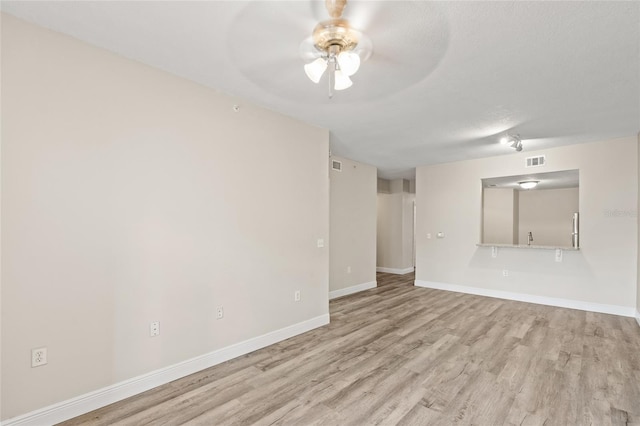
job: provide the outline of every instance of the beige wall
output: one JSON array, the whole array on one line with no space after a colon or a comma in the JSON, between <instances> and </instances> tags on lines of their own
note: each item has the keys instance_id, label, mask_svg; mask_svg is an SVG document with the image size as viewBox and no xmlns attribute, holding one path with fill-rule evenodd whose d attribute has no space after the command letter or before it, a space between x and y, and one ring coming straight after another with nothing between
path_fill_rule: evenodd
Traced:
<instances>
[{"instance_id":1,"label":"beige wall","mask_svg":"<svg viewBox=\"0 0 640 426\"><path fill-rule=\"evenodd\" d=\"M561 147L542 151L529 151L489 158L422 167L417 168L417 280L566 299L631 308L636 299L637 229L638 169L638 142L635 136L609 141ZM481 179L485 178L526 174L525 157L546 154L547 165L535 170L539 172L579 169L580 177L581 250L576 252L565 251L562 263L555 263L553 250L501 249L497 258L491 258L491 249L475 246L480 241L481 209ZM426 239L427 233L434 234L439 231L446 233L444 239ZM509 270L508 278L502 276L503 268Z\"/></svg>"},{"instance_id":2,"label":"beige wall","mask_svg":"<svg viewBox=\"0 0 640 426\"><path fill-rule=\"evenodd\" d=\"M390 186L390 181L386 179L378 178L377 179L377 192L382 193L391 193Z\"/></svg>"},{"instance_id":3,"label":"beige wall","mask_svg":"<svg viewBox=\"0 0 640 426\"><path fill-rule=\"evenodd\" d=\"M516 199L518 195L517 191L507 188L483 188L482 210L483 226L482 230L483 234L482 243L509 244L517 244L518 215L514 208L518 205Z\"/></svg>"},{"instance_id":4,"label":"beige wall","mask_svg":"<svg viewBox=\"0 0 640 426\"><path fill-rule=\"evenodd\" d=\"M402 264L402 205L403 193L389 194L377 193L377 267L400 268Z\"/></svg>"},{"instance_id":5,"label":"beige wall","mask_svg":"<svg viewBox=\"0 0 640 426\"><path fill-rule=\"evenodd\" d=\"M342 172L330 170L330 261L329 290L334 291L376 281L376 203L377 169L372 166L333 156L342 162Z\"/></svg>"},{"instance_id":6,"label":"beige wall","mask_svg":"<svg viewBox=\"0 0 640 426\"><path fill-rule=\"evenodd\" d=\"M527 234L532 231L533 239L533 244L554 246L571 247L573 242L571 237L573 214L579 211L579 188L574 188L519 191L519 218L520 222L519 231L519 239L523 244L527 244Z\"/></svg>"},{"instance_id":7,"label":"beige wall","mask_svg":"<svg viewBox=\"0 0 640 426\"><path fill-rule=\"evenodd\" d=\"M520 197L521 191L514 191L513 206L513 211L514 209L513 216L513 244L518 245L521 240L519 236L520 222ZM525 244L527 242L526 235L524 241Z\"/></svg>"},{"instance_id":8,"label":"beige wall","mask_svg":"<svg viewBox=\"0 0 640 426\"><path fill-rule=\"evenodd\" d=\"M377 210L378 214L377 223L377 267L397 270L401 270L413 267L413 204L416 196L403 191L390 194L378 193L377 202ZM402 186L396 186L396 190L402 191Z\"/></svg>"},{"instance_id":9,"label":"beige wall","mask_svg":"<svg viewBox=\"0 0 640 426\"><path fill-rule=\"evenodd\" d=\"M317 238L329 238L328 131L310 126L69 38L2 15L2 397L2 419L11 417L328 313L328 248L317 249ZM30 349L47 345L49 365L30 369ZM149 338L149 321L161 322L161 336ZM225 306L225 319L215 320L215 306ZM301 290L302 302L294 302L294 290ZM239 114L232 111L234 103L242 105Z\"/></svg>"},{"instance_id":10,"label":"beige wall","mask_svg":"<svg viewBox=\"0 0 640 426\"><path fill-rule=\"evenodd\" d=\"M400 193L404 192L409 193L410 191L411 184L409 180L405 179L395 179L387 182L389 182L389 192L392 193Z\"/></svg>"},{"instance_id":11,"label":"beige wall","mask_svg":"<svg viewBox=\"0 0 640 426\"><path fill-rule=\"evenodd\" d=\"M403 216L402 227L402 264L401 268L405 269L408 268L412 268L414 264L414 211L415 195L410 193L403 193L402 204L403 202L403 208L402 212Z\"/></svg>"},{"instance_id":12,"label":"beige wall","mask_svg":"<svg viewBox=\"0 0 640 426\"><path fill-rule=\"evenodd\" d=\"M637 276L636 287L636 318L640 326L640 249L638 249L638 267L639 267ZM636 220L638 217L638 213L640 209L640 203L639 203L636 210ZM640 147L640 133L638 133L638 144ZM638 186L640 190L640 170L638 174L639 175L639 179ZM640 167L640 157L639 155L638 159L639 169ZM640 155L640 150L640 148L638 151ZM640 227L639 230L640 232Z\"/></svg>"}]
</instances>

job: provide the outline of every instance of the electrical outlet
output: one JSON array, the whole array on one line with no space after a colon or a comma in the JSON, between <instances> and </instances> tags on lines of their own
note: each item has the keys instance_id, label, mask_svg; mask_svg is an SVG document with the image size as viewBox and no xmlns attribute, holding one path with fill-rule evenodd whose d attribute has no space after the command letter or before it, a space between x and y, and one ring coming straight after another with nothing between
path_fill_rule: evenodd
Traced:
<instances>
[{"instance_id":1,"label":"electrical outlet","mask_svg":"<svg viewBox=\"0 0 640 426\"><path fill-rule=\"evenodd\" d=\"M509 275L509 271L505 269L502 271L503 277L508 277Z\"/></svg>"},{"instance_id":2,"label":"electrical outlet","mask_svg":"<svg viewBox=\"0 0 640 426\"><path fill-rule=\"evenodd\" d=\"M563 256L563 251L560 249L556 249L555 256L555 261L558 262L562 262Z\"/></svg>"},{"instance_id":3,"label":"electrical outlet","mask_svg":"<svg viewBox=\"0 0 640 426\"><path fill-rule=\"evenodd\" d=\"M350 274L352 270L351 271L351 266L348 266L347 269L347 273Z\"/></svg>"},{"instance_id":4,"label":"electrical outlet","mask_svg":"<svg viewBox=\"0 0 640 426\"><path fill-rule=\"evenodd\" d=\"M47 348L45 347L41 347L43 348L32 349L31 354L31 367L36 367L41 366L47 364Z\"/></svg>"},{"instance_id":5,"label":"electrical outlet","mask_svg":"<svg viewBox=\"0 0 640 426\"><path fill-rule=\"evenodd\" d=\"M301 300L301 294L300 290L296 290L294 294L294 301L298 302L299 301Z\"/></svg>"},{"instance_id":6,"label":"electrical outlet","mask_svg":"<svg viewBox=\"0 0 640 426\"><path fill-rule=\"evenodd\" d=\"M160 327L159 322L155 321L157 322L151 322L149 327L149 331L150 337L158 336L160 333Z\"/></svg>"},{"instance_id":7,"label":"electrical outlet","mask_svg":"<svg viewBox=\"0 0 640 426\"><path fill-rule=\"evenodd\" d=\"M224 317L224 308L221 306L217 308L216 313L216 318L219 319L223 319Z\"/></svg>"}]
</instances>

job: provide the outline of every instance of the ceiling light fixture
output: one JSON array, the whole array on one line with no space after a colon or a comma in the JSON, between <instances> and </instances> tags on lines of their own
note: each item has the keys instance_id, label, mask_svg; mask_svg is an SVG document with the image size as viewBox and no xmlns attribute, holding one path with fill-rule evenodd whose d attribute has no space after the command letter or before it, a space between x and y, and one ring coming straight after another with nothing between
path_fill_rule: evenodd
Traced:
<instances>
[{"instance_id":1,"label":"ceiling light fixture","mask_svg":"<svg viewBox=\"0 0 640 426\"><path fill-rule=\"evenodd\" d=\"M536 187L538 185L539 181L529 180L531 181L526 181L518 182L519 186L523 189L532 189Z\"/></svg>"},{"instance_id":2,"label":"ceiling light fixture","mask_svg":"<svg viewBox=\"0 0 640 426\"><path fill-rule=\"evenodd\" d=\"M334 90L343 90L352 86L353 82L349 77L353 75L358 71L361 62L367 59L371 52L371 44L369 39L361 33L351 28L348 20L342 18L342 12L348 0L324 0L331 19L319 23L315 28L311 37L314 49L313 55L318 57L304 66L305 73L311 81L317 84L329 68L329 99L333 96Z\"/></svg>"},{"instance_id":3,"label":"ceiling light fixture","mask_svg":"<svg viewBox=\"0 0 640 426\"><path fill-rule=\"evenodd\" d=\"M507 134L508 135L504 136L500 139L500 143L503 144L508 144L518 152L522 151L523 148L522 141L519 134L513 134L515 135Z\"/></svg>"}]
</instances>

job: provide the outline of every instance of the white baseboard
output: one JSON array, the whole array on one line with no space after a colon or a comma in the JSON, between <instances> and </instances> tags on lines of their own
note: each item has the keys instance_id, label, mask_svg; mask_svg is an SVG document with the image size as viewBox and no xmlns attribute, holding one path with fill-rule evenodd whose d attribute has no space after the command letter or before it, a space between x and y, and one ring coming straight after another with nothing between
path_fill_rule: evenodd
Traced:
<instances>
[{"instance_id":1,"label":"white baseboard","mask_svg":"<svg viewBox=\"0 0 640 426\"><path fill-rule=\"evenodd\" d=\"M407 268L401 269L396 268L376 267L376 271L379 272L387 273L404 275L405 274L410 273L414 271L414 267Z\"/></svg>"},{"instance_id":2,"label":"white baseboard","mask_svg":"<svg viewBox=\"0 0 640 426\"><path fill-rule=\"evenodd\" d=\"M1 426L28 425L38 426L55 424L86 413L175 380L276 343L325 325L329 323L329 314L325 314L239 343L139 376L50 406L4 421Z\"/></svg>"},{"instance_id":3,"label":"white baseboard","mask_svg":"<svg viewBox=\"0 0 640 426\"><path fill-rule=\"evenodd\" d=\"M508 292L497 290L443 283L415 280L415 286L427 288L437 289L477 295L497 298L538 304L552 306L602 313L610 314L628 317L634 317L634 308L615 305L600 304L575 300L549 297L519 293Z\"/></svg>"},{"instance_id":4,"label":"white baseboard","mask_svg":"<svg viewBox=\"0 0 640 426\"><path fill-rule=\"evenodd\" d=\"M640 327L640 310L636 310L635 317L638 324Z\"/></svg>"},{"instance_id":5,"label":"white baseboard","mask_svg":"<svg viewBox=\"0 0 640 426\"><path fill-rule=\"evenodd\" d=\"M329 300L348 295L377 287L377 282L375 281L360 284L342 289L336 290L329 292Z\"/></svg>"}]
</instances>

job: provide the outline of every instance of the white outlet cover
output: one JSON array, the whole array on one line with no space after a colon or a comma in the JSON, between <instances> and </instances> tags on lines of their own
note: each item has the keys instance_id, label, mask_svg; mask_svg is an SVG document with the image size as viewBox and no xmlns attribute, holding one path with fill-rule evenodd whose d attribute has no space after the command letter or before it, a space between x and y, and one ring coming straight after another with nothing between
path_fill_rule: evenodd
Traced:
<instances>
[{"instance_id":1,"label":"white outlet cover","mask_svg":"<svg viewBox=\"0 0 640 426\"><path fill-rule=\"evenodd\" d=\"M301 293L298 289L298 291L295 291L294 296L294 301L300 301L301 299Z\"/></svg>"},{"instance_id":2,"label":"white outlet cover","mask_svg":"<svg viewBox=\"0 0 640 426\"><path fill-rule=\"evenodd\" d=\"M317 247L319 248L323 248L324 246L324 239L318 239L317 242Z\"/></svg>"},{"instance_id":3,"label":"white outlet cover","mask_svg":"<svg viewBox=\"0 0 640 426\"><path fill-rule=\"evenodd\" d=\"M216 317L217 319L221 319L224 318L224 308L222 307L218 307L216 311Z\"/></svg>"},{"instance_id":4,"label":"white outlet cover","mask_svg":"<svg viewBox=\"0 0 640 426\"><path fill-rule=\"evenodd\" d=\"M40 348L32 349L31 354L31 367L36 367L44 365L46 365L48 361L47 358L47 347L44 347Z\"/></svg>"},{"instance_id":5,"label":"white outlet cover","mask_svg":"<svg viewBox=\"0 0 640 426\"><path fill-rule=\"evenodd\" d=\"M160 327L159 322L155 321L157 322L151 322L149 328L150 337L154 337L159 335L160 333Z\"/></svg>"}]
</instances>

